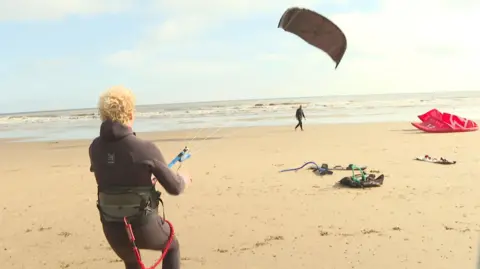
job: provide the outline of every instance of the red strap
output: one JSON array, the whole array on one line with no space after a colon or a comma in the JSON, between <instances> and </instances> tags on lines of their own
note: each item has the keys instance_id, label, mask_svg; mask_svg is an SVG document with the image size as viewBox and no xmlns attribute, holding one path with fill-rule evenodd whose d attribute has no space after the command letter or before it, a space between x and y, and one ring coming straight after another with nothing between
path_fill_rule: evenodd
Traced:
<instances>
[{"instance_id":1,"label":"red strap","mask_svg":"<svg viewBox=\"0 0 480 269\"><path fill-rule=\"evenodd\" d=\"M170 230L170 234L164 249L162 250L162 254L160 258L150 267L146 267L141 258L140 252L135 243L135 239L132 227L126 217L124 219L125 227L127 231L130 241L131 241L133 250L136 256L137 261L139 265L140 265L142 269L155 269L163 260L168 252L173 241L174 235L174 228L171 222L167 220L163 220L169 225Z\"/></svg>"}]
</instances>

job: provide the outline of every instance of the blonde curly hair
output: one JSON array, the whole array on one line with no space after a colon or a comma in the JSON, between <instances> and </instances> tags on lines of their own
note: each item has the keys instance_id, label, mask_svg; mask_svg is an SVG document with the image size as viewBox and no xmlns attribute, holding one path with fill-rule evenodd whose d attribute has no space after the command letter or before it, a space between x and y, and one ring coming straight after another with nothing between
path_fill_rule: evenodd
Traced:
<instances>
[{"instance_id":1,"label":"blonde curly hair","mask_svg":"<svg viewBox=\"0 0 480 269\"><path fill-rule=\"evenodd\" d=\"M128 89L122 86L114 86L101 94L98 103L98 110L102 121L110 120L116 122L118 122L122 124L126 124L130 122L132 118L131 117L134 112L135 108L135 103L136 99L133 93Z\"/></svg>"}]
</instances>

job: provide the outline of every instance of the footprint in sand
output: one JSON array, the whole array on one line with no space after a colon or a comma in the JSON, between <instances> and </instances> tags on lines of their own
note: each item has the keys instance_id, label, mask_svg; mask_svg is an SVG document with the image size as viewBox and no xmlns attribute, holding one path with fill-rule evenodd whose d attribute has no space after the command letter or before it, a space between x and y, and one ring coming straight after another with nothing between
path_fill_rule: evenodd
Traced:
<instances>
[{"instance_id":1,"label":"footprint in sand","mask_svg":"<svg viewBox=\"0 0 480 269\"><path fill-rule=\"evenodd\" d=\"M331 232L325 231L321 225L318 226L319 230L318 231L320 236L326 236L333 235L346 237L355 235L355 233L344 233L344 232L332 234ZM380 231L379 231L372 229L364 229L359 232L362 234L367 235L372 234L376 234L380 236L381 236L385 235ZM397 231L401 231L401 228L397 226L396 226L392 228L392 230ZM331 228L335 228L332 226L328 227ZM337 228L340 230L341 230L341 228Z\"/></svg>"},{"instance_id":2,"label":"footprint in sand","mask_svg":"<svg viewBox=\"0 0 480 269\"><path fill-rule=\"evenodd\" d=\"M64 231L62 232L61 232L57 235L59 236L66 237L64 238L71 236L72 234L72 233Z\"/></svg>"},{"instance_id":3,"label":"footprint in sand","mask_svg":"<svg viewBox=\"0 0 480 269\"><path fill-rule=\"evenodd\" d=\"M273 241L277 241L284 240L284 237L282 236L269 236L264 239L264 240L260 242L256 242L252 247L244 247L239 250L242 251L253 250L253 249L261 247L266 245Z\"/></svg>"},{"instance_id":4,"label":"footprint in sand","mask_svg":"<svg viewBox=\"0 0 480 269\"><path fill-rule=\"evenodd\" d=\"M202 266L206 264L206 260L202 257L201 258L187 257L182 257L181 260L182 263L187 262L196 262L201 264Z\"/></svg>"},{"instance_id":5,"label":"footprint in sand","mask_svg":"<svg viewBox=\"0 0 480 269\"><path fill-rule=\"evenodd\" d=\"M38 231L40 232L50 230L53 228L51 227L43 227L43 226L39 228Z\"/></svg>"}]
</instances>

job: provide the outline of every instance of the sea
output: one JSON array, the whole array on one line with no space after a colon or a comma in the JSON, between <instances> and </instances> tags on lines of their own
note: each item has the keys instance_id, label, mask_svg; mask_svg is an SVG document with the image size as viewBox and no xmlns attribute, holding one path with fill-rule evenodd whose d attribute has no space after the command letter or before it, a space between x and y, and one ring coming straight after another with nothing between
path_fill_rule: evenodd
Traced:
<instances>
[{"instance_id":1,"label":"sea","mask_svg":"<svg viewBox=\"0 0 480 269\"><path fill-rule=\"evenodd\" d=\"M417 121L417 115L422 114L433 108L471 119L480 119L480 91L478 92L455 92L360 95L326 96L294 98L245 100L166 104L158 104L137 106L136 121L133 128L138 132L167 131L191 129L264 126L297 125L294 115L297 107L302 104L307 118L306 125L317 124L357 123L380 122L402 122ZM0 114L0 138L18 141L52 141L78 139L90 139L98 136L100 120L96 108L30 112L10 114Z\"/></svg>"}]
</instances>

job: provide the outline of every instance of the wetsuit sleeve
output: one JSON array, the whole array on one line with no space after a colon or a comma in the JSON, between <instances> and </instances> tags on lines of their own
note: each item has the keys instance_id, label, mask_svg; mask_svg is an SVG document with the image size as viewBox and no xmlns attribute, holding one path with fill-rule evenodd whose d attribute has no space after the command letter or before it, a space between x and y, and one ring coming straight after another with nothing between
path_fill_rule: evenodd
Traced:
<instances>
[{"instance_id":1,"label":"wetsuit sleeve","mask_svg":"<svg viewBox=\"0 0 480 269\"><path fill-rule=\"evenodd\" d=\"M302 109L302 115L304 119L306 119L305 115Z\"/></svg>"},{"instance_id":2,"label":"wetsuit sleeve","mask_svg":"<svg viewBox=\"0 0 480 269\"><path fill-rule=\"evenodd\" d=\"M158 181L167 192L172 195L179 195L184 191L185 185L183 178L179 175L171 170L168 166L164 159L163 155L155 144L149 143L149 156L152 173L157 179Z\"/></svg>"},{"instance_id":3,"label":"wetsuit sleeve","mask_svg":"<svg viewBox=\"0 0 480 269\"><path fill-rule=\"evenodd\" d=\"M94 170L92 160L92 149L93 141L89 147L89 151L88 149L89 153L90 165L89 171L90 169L90 172L94 172Z\"/></svg>"}]
</instances>

